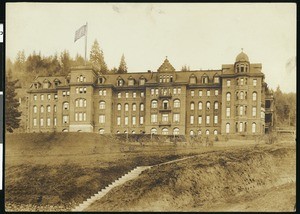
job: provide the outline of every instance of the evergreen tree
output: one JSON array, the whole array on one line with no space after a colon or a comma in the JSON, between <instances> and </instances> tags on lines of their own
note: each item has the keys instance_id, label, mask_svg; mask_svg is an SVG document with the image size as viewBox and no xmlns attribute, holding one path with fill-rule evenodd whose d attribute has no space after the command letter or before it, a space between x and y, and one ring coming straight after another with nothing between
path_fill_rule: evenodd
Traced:
<instances>
[{"instance_id":1,"label":"evergreen tree","mask_svg":"<svg viewBox=\"0 0 300 214\"><path fill-rule=\"evenodd\" d=\"M111 70L110 68L110 73L117 73L118 71L119 70L115 67L114 66Z\"/></svg>"},{"instance_id":2,"label":"evergreen tree","mask_svg":"<svg viewBox=\"0 0 300 214\"><path fill-rule=\"evenodd\" d=\"M81 66L85 65L85 63L84 59L81 55L77 54L74 61L72 62L72 66Z\"/></svg>"},{"instance_id":3,"label":"evergreen tree","mask_svg":"<svg viewBox=\"0 0 300 214\"><path fill-rule=\"evenodd\" d=\"M61 53L60 57L61 69L63 75L67 75L70 72L72 60L68 51L66 50L65 50Z\"/></svg>"},{"instance_id":4,"label":"evergreen tree","mask_svg":"<svg viewBox=\"0 0 300 214\"><path fill-rule=\"evenodd\" d=\"M190 67L186 65L182 66L181 72L182 71L190 71Z\"/></svg>"},{"instance_id":5,"label":"evergreen tree","mask_svg":"<svg viewBox=\"0 0 300 214\"><path fill-rule=\"evenodd\" d=\"M125 58L124 53L121 58L120 64L117 72L120 73L127 73L127 66L125 60Z\"/></svg>"},{"instance_id":6,"label":"evergreen tree","mask_svg":"<svg viewBox=\"0 0 300 214\"><path fill-rule=\"evenodd\" d=\"M20 105L17 99L16 98L15 86L18 81L19 80L12 80L11 77L7 76L6 79L6 84L5 103L5 130L12 133L14 129L18 128L20 125L20 120L21 113L18 109L19 105Z\"/></svg>"},{"instance_id":7,"label":"evergreen tree","mask_svg":"<svg viewBox=\"0 0 300 214\"><path fill-rule=\"evenodd\" d=\"M104 60L104 56L103 52L100 48L99 43L95 40L92 46L90 53L90 61L95 68L99 71L104 74L108 72L108 69L106 64Z\"/></svg>"}]
</instances>

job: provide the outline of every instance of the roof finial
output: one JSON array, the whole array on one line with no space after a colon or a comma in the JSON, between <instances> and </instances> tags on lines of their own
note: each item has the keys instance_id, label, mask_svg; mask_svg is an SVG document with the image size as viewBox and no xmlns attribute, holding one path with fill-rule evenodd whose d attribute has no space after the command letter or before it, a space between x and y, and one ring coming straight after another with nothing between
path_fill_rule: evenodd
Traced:
<instances>
[{"instance_id":1,"label":"roof finial","mask_svg":"<svg viewBox=\"0 0 300 214\"><path fill-rule=\"evenodd\" d=\"M168 58L168 56L166 56L166 61Z\"/></svg>"},{"instance_id":2,"label":"roof finial","mask_svg":"<svg viewBox=\"0 0 300 214\"><path fill-rule=\"evenodd\" d=\"M241 48L242 53L243 52L243 48Z\"/></svg>"}]
</instances>

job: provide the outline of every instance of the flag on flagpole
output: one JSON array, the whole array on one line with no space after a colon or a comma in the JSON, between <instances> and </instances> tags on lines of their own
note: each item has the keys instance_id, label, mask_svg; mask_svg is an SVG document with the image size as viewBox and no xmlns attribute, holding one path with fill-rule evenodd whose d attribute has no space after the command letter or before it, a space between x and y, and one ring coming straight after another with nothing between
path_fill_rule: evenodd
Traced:
<instances>
[{"instance_id":1,"label":"flag on flagpole","mask_svg":"<svg viewBox=\"0 0 300 214\"><path fill-rule=\"evenodd\" d=\"M83 36L85 36L87 32L87 25L88 24L84 25L78 29L75 33L75 37L74 42L75 42Z\"/></svg>"}]
</instances>

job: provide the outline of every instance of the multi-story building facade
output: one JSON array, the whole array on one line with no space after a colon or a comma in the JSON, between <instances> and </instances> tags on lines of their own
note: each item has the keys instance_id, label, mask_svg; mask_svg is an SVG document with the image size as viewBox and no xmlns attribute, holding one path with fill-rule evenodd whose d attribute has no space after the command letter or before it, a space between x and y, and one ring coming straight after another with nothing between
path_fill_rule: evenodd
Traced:
<instances>
[{"instance_id":1,"label":"multi-story building facade","mask_svg":"<svg viewBox=\"0 0 300 214\"><path fill-rule=\"evenodd\" d=\"M61 132L67 131L72 132L97 132L101 134L110 133L114 134L123 133L136 134L140 133L170 135L234 135L238 134L247 135L260 135L265 133L265 112L272 112L265 107L266 92L267 85L264 81L261 64L251 64L247 55L242 52L236 57L235 63L223 65L221 70L210 70L176 71L167 58L156 72L127 73L123 74L99 74L91 67L80 67L72 68L68 76L36 77L28 92L28 132L50 132L54 131ZM272 102L268 94L268 102Z\"/></svg>"}]
</instances>

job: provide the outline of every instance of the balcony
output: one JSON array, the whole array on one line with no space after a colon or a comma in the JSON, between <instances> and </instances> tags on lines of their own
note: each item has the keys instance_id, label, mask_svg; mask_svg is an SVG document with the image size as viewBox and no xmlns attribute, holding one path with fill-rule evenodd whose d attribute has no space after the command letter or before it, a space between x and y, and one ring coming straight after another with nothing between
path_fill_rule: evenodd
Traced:
<instances>
[{"instance_id":1,"label":"balcony","mask_svg":"<svg viewBox=\"0 0 300 214\"><path fill-rule=\"evenodd\" d=\"M159 112L171 112L171 108L170 107L162 106L159 108Z\"/></svg>"},{"instance_id":2,"label":"balcony","mask_svg":"<svg viewBox=\"0 0 300 214\"><path fill-rule=\"evenodd\" d=\"M171 126L171 122L169 121L161 121L160 123L159 121L159 126Z\"/></svg>"},{"instance_id":3,"label":"balcony","mask_svg":"<svg viewBox=\"0 0 300 214\"><path fill-rule=\"evenodd\" d=\"M172 94L170 93L159 93L159 98L162 98L160 99L165 98L171 98L172 96Z\"/></svg>"}]
</instances>

